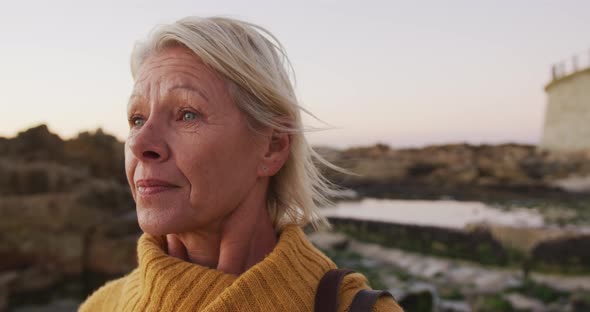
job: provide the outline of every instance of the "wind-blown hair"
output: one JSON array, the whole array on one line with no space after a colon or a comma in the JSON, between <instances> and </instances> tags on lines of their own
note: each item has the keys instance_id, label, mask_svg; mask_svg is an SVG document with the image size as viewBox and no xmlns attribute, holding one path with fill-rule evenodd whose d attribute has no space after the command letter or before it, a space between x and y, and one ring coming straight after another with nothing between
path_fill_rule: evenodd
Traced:
<instances>
[{"instance_id":1,"label":"wind-blown hair","mask_svg":"<svg viewBox=\"0 0 590 312\"><path fill-rule=\"evenodd\" d=\"M189 49L204 63L221 75L225 81L228 89L238 107L247 117L251 129L255 130L261 127L270 127L276 130L290 135L290 151L287 161L277 174L271 178L267 198L267 207L275 229L280 230L284 225L293 223L303 226L311 223L316 229L320 226L329 226L327 220L319 212L319 207L330 203L328 198L337 188L325 178L316 165L323 164L329 168L338 169L315 152L305 138L301 115L301 111L313 116L310 112L300 106L295 94L293 84L295 79L291 64L282 45L269 31L257 25L235 19L222 17L187 17L171 24L158 26L148 37L146 41L136 43L131 58L131 69L134 79L141 64L150 55L174 46L183 46Z\"/></svg>"}]
</instances>

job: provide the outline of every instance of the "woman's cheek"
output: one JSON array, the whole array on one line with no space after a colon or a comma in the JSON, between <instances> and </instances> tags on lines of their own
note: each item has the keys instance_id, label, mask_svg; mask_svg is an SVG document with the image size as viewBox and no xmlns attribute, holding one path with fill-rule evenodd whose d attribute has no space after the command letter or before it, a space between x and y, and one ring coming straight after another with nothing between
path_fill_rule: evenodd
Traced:
<instances>
[{"instance_id":1,"label":"woman's cheek","mask_svg":"<svg viewBox=\"0 0 590 312\"><path fill-rule=\"evenodd\" d=\"M136 198L136 195L134 181L134 175L137 165L137 161L133 155L131 153L126 144L125 149L125 171L127 180L134 199Z\"/></svg>"}]
</instances>

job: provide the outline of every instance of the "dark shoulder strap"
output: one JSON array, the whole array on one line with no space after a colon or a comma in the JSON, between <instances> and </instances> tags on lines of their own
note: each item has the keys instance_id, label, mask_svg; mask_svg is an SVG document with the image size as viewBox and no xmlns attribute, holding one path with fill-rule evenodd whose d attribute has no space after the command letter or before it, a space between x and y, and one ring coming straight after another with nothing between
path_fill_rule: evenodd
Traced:
<instances>
[{"instance_id":1,"label":"dark shoulder strap","mask_svg":"<svg viewBox=\"0 0 590 312\"><path fill-rule=\"evenodd\" d=\"M385 296L389 296L393 297L389 292L381 290L376 290L362 289L356 294L353 300L349 309L350 312L371 312L374 305L379 297Z\"/></svg>"},{"instance_id":2,"label":"dark shoulder strap","mask_svg":"<svg viewBox=\"0 0 590 312\"><path fill-rule=\"evenodd\" d=\"M340 284L343 278L348 274L353 273L353 271L344 269L332 269L325 273L325 274L320 281L316 292L315 301L314 312L337 312L338 302L338 292Z\"/></svg>"}]
</instances>

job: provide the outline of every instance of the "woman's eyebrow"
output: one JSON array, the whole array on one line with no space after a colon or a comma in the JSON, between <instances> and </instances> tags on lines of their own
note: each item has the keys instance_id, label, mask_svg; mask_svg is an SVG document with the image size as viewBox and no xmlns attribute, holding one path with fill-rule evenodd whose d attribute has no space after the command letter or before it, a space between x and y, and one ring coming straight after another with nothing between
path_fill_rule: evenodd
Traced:
<instances>
[{"instance_id":1,"label":"woman's eyebrow","mask_svg":"<svg viewBox=\"0 0 590 312\"><path fill-rule=\"evenodd\" d=\"M134 91L129 97L128 101L127 102L127 109L128 113L136 106L138 105L138 100L136 99L143 99L144 97L143 95L139 93Z\"/></svg>"},{"instance_id":2,"label":"woman's eyebrow","mask_svg":"<svg viewBox=\"0 0 590 312\"><path fill-rule=\"evenodd\" d=\"M133 89L131 94L128 99L128 106L132 104L132 102L135 102L136 98L145 99L145 98L141 91L139 90L137 84Z\"/></svg>"},{"instance_id":3,"label":"woman's eyebrow","mask_svg":"<svg viewBox=\"0 0 590 312\"><path fill-rule=\"evenodd\" d=\"M208 102L209 102L209 98L207 94L202 90L198 88L194 87L196 86L181 84L183 85L176 85L169 88L166 93L170 94L171 93L175 90L188 90L188 91L196 93Z\"/></svg>"},{"instance_id":4,"label":"woman's eyebrow","mask_svg":"<svg viewBox=\"0 0 590 312\"><path fill-rule=\"evenodd\" d=\"M179 85L175 85L167 89L164 97L170 96L171 93L176 90L185 90L191 92L197 93L201 97L209 103L209 98L207 94L201 89L195 87L191 85L181 84ZM136 90L135 89L129 97L127 104L128 110L137 103L136 98L142 99L146 99L144 95Z\"/></svg>"}]
</instances>

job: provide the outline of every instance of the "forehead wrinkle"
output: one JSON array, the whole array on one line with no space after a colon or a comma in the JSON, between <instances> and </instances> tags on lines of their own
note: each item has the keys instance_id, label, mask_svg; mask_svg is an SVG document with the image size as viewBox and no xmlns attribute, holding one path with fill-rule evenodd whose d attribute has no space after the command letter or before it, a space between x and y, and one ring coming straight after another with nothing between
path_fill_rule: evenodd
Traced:
<instances>
[{"instance_id":1,"label":"forehead wrinkle","mask_svg":"<svg viewBox=\"0 0 590 312\"><path fill-rule=\"evenodd\" d=\"M206 101L209 102L211 97L207 94L206 90L200 87L199 84L192 83L186 79L180 78L181 77L176 77L164 82L160 84L160 95L163 97L167 97L171 95L176 90L180 90L192 92L196 93Z\"/></svg>"},{"instance_id":2,"label":"forehead wrinkle","mask_svg":"<svg viewBox=\"0 0 590 312\"><path fill-rule=\"evenodd\" d=\"M132 95L133 96L140 95L151 92L144 92L143 88L149 89L150 85L156 83L160 84L159 89L160 97L177 88L184 88L198 93L208 101L210 97L205 89L200 87L200 85L208 83L208 79L197 73L205 70L214 75L209 69L199 66L189 66L195 69L193 70L188 70L186 64L175 64L165 65L161 64L156 67L150 69L150 71L166 66L171 68L171 72L159 77L154 81L149 81L152 76L150 74L146 75L142 75L141 79L136 80Z\"/></svg>"},{"instance_id":3,"label":"forehead wrinkle","mask_svg":"<svg viewBox=\"0 0 590 312\"><path fill-rule=\"evenodd\" d=\"M146 76L141 77L135 81L132 91L131 96L130 94L129 101L130 101L137 97L139 97L145 99L144 93L148 93L146 92L142 92L145 91L141 89L147 89L149 93L149 84L144 83L149 77L149 75L144 75Z\"/></svg>"},{"instance_id":4,"label":"forehead wrinkle","mask_svg":"<svg viewBox=\"0 0 590 312\"><path fill-rule=\"evenodd\" d=\"M138 100L142 101L141 100L145 101L147 100L143 93L137 89L142 88L145 86L142 86L138 87L138 84L136 84L133 89L132 93L129 98L127 104L127 109L129 113L133 107L137 102ZM149 85L148 85L144 87L149 91Z\"/></svg>"},{"instance_id":5,"label":"forehead wrinkle","mask_svg":"<svg viewBox=\"0 0 590 312\"><path fill-rule=\"evenodd\" d=\"M219 89L214 80L221 81L225 87L225 83L218 73L210 68L194 55L189 53L182 53L171 55L156 54L147 58L141 67L130 100L130 104L137 97L152 106L170 96L178 89L195 93L210 104L210 97L224 91Z\"/></svg>"}]
</instances>

